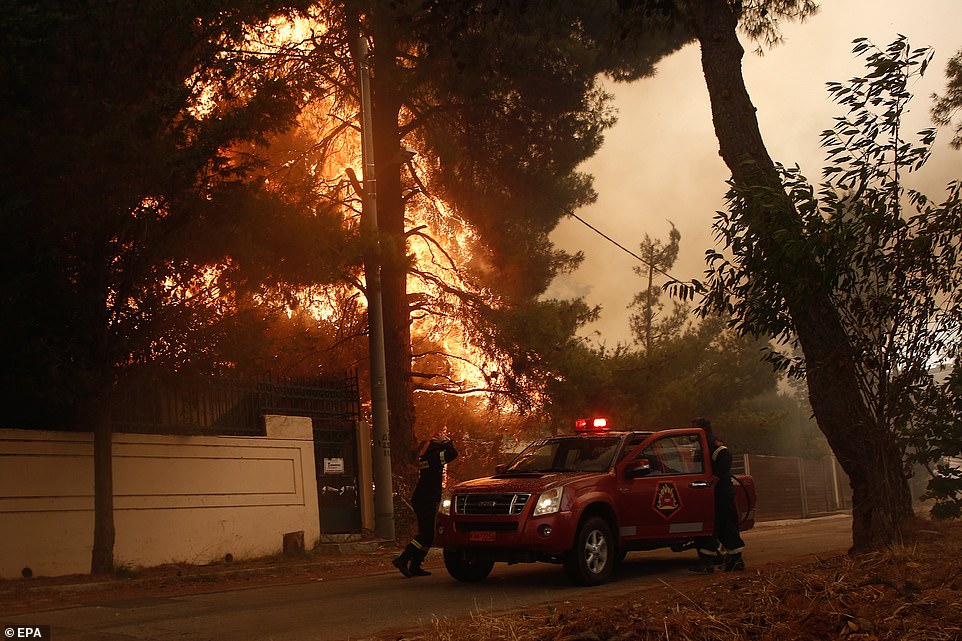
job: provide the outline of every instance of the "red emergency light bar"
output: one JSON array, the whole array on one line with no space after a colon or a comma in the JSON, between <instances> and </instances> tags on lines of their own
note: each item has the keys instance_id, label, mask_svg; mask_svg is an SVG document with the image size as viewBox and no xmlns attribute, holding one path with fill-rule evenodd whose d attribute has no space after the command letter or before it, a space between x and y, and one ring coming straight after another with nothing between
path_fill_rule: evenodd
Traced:
<instances>
[{"instance_id":1,"label":"red emergency light bar","mask_svg":"<svg viewBox=\"0 0 962 641\"><path fill-rule=\"evenodd\" d=\"M576 431L604 431L608 429L607 424L607 418L600 418L586 419L587 418L576 419Z\"/></svg>"}]
</instances>

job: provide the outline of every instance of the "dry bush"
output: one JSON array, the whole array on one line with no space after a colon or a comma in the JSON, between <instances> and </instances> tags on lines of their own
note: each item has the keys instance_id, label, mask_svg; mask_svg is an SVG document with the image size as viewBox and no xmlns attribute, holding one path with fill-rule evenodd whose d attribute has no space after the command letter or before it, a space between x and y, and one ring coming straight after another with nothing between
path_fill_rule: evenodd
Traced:
<instances>
[{"instance_id":1,"label":"dry bush","mask_svg":"<svg viewBox=\"0 0 962 641\"><path fill-rule=\"evenodd\" d=\"M962 641L962 523L919 522L901 544L886 550L858 556L841 555L794 565L770 565L735 574L716 574L697 584L688 580L677 586L663 579L661 589L647 589L625 595L616 606L601 598L582 600L577 607L540 606L504 613L476 612L467 617L436 619L431 625L381 638L396 641L794 641L805 639L843 639L847 641Z\"/></svg>"}]
</instances>

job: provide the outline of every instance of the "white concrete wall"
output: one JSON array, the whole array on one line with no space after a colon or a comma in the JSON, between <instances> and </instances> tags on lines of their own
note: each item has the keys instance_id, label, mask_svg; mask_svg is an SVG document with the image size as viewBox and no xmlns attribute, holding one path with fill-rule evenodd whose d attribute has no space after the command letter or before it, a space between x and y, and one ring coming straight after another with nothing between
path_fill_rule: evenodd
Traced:
<instances>
[{"instance_id":1,"label":"white concrete wall","mask_svg":"<svg viewBox=\"0 0 962 641\"><path fill-rule=\"evenodd\" d=\"M266 437L114 435L114 497L116 537L114 556L116 565L147 567L176 562L201 564L224 559L228 553L238 560L281 552L285 532L304 531L305 546L312 548L320 537L312 426L309 418L268 416ZM89 572L94 519L92 434L23 430L0 430L0 578L15 578L28 566L36 577Z\"/></svg>"}]
</instances>

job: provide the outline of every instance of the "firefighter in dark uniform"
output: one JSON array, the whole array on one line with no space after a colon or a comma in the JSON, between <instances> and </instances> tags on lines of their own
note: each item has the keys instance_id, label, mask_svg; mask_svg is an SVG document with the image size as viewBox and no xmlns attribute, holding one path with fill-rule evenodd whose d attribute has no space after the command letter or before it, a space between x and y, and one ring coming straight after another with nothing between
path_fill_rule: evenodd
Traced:
<instances>
[{"instance_id":1,"label":"firefighter in dark uniform","mask_svg":"<svg viewBox=\"0 0 962 641\"><path fill-rule=\"evenodd\" d=\"M706 574L713 571L715 565L721 565L725 571L743 570L745 566L742 554L745 546L739 532L739 519L735 499L735 488L731 471L732 463L732 454L724 443L713 434L710 421L704 417L692 420L692 426L704 430L707 436L713 471L717 479L714 496L715 510L715 524L712 536L698 537L695 542L699 559L698 564L689 570ZM723 549L723 554L719 549L719 542Z\"/></svg>"},{"instance_id":2,"label":"firefighter in dark uniform","mask_svg":"<svg viewBox=\"0 0 962 641\"><path fill-rule=\"evenodd\" d=\"M458 454L450 438L440 433L434 435L430 440L421 444L418 460L419 470L418 480L412 496L412 505L417 519L418 533L398 557L393 560L393 565L406 577L427 576L431 573L420 567L434 541L435 516L441 497L444 468L446 464L455 459Z\"/></svg>"}]
</instances>

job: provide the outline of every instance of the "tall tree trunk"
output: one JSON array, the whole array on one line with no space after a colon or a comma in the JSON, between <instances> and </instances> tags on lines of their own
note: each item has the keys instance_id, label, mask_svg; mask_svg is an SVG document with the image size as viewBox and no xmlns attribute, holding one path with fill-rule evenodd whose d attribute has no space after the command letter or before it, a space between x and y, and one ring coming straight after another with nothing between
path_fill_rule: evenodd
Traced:
<instances>
[{"instance_id":1,"label":"tall tree trunk","mask_svg":"<svg viewBox=\"0 0 962 641\"><path fill-rule=\"evenodd\" d=\"M378 219L382 255L381 272L388 405L390 413L390 427L392 466L396 475L401 475L412 488L415 474L416 442L414 431L415 413L411 380L412 360L410 311L407 292L408 261L405 228L405 208L401 190L399 119L401 100L399 88L400 72L396 64L396 41L393 31L393 22L377 21L374 28L373 93L373 115L375 158L377 171Z\"/></svg>"},{"instance_id":2,"label":"tall tree trunk","mask_svg":"<svg viewBox=\"0 0 962 641\"><path fill-rule=\"evenodd\" d=\"M860 390L854 355L838 313L826 291L820 285L820 269L812 256L791 249L790 240L801 239L801 219L784 188L763 141L753 106L745 86L741 64L744 52L736 33L737 19L729 0L687 0L685 4L701 47L701 58L721 155L732 174L736 187L752 190L746 222L760 241L769 269L773 270L783 290L805 356L809 395L816 419L851 482L853 493L853 551L873 549L899 539L904 521L912 514L910 493L902 469L902 453L895 435L875 418Z\"/></svg>"}]
</instances>

